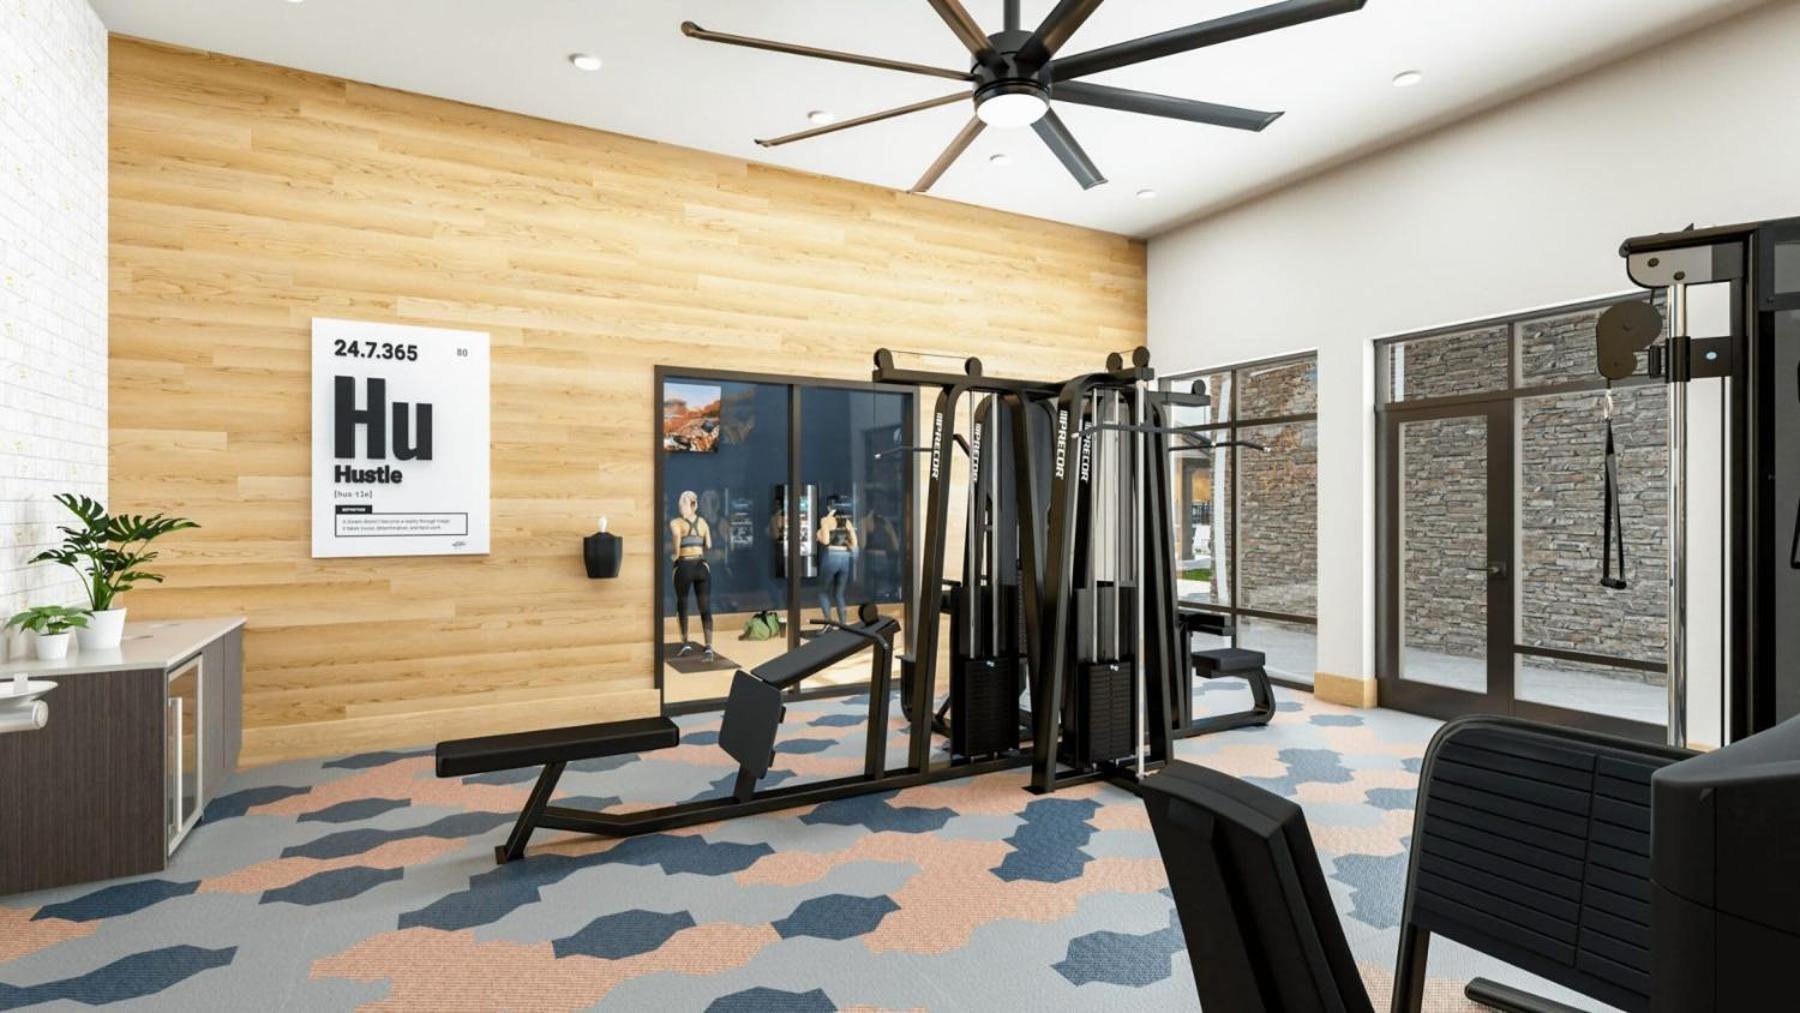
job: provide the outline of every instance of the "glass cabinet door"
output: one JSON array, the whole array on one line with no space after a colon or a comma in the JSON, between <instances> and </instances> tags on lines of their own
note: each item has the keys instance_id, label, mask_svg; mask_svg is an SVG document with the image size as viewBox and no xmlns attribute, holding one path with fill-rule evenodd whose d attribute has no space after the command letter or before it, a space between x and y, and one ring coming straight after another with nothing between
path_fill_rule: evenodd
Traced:
<instances>
[{"instance_id":1,"label":"glass cabinet door","mask_svg":"<svg viewBox=\"0 0 1800 1013\"><path fill-rule=\"evenodd\" d=\"M168 851L172 853L198 818L198 801L201 795L202 729L202 661L196 658L169 673L166 690L165 737L166 754L165 773L167 781L165 792L166 835Z\"/></svg>"}]
</instances>

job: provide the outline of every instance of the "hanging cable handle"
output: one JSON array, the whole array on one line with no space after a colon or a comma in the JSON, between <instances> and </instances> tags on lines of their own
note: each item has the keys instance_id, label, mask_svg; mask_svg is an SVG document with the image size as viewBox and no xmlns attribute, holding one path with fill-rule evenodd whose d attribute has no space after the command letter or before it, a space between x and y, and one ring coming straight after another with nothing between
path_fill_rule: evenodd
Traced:
<instances>
[{"instance_id":1,"label":"hanging cable handle","mask_svg":"<svg viewBox=\"0 0 1800 1013\"><path fill-rule=\"evenodd\" d=\"M1800 569L1800 504L1796 505L1796 510L1794 531L1790 556L1790 566L1794 569ZM1796 394L1800 397L1800 363L1796 363Z\"/></svg>"},{"instance_id":2,"label":"hanging cable handle","mask_svg":"<svg viewBox=\"0 0 1800 1013\"><path fill-rule=\"evenodd\" d=\"M1605 430L1603 528L1602 538L1603 558L1603 571L1600 583L1603 587L1614 590L1625 590L1628 586L1625 577L1626 569L1621 500L1618 487L1618 464L1613 420L1614 402L1610 379L1604 391L1603 414ZM1616 549L1618 577L1612 575Z\"/></svg>"}]
</instances>

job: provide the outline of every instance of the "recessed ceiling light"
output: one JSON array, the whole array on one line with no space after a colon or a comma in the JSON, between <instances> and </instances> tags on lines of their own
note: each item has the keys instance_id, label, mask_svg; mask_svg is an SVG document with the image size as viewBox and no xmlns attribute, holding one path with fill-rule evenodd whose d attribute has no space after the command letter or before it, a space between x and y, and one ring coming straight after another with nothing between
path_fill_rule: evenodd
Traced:
<instances>
[{"instance_id":1,"label":"recessed ceiling light","mask_svg":"<svg viewBox=\"0 0 1800 1013\"><path fill-rule=\"evenodd\" d=\"M1154 200L1158 195L1156 190L1149 188L1143 188L1136 191L1136 197L1141 200Z\"/></svg>"},{"instance_id":2,"label":"recessed ceiling light","mask_svg":"<svg viewBox=\"0 0 1800 1013\"><path fill-rule=\"evenodd\" d=\"M832 112L825 110L812 110L806 114L806 118L811 122L818 125L827 125L836 122L836 116Z\"/></svg>"},{"instance_id":3,"label":"recessed ceiling light","mask_svg":"<svg viewBox=\"0 0 1800 1013\"><path fill-rule=\"evenodd\" d=\"M1422 81L1424 75L1418 70L1406 70L1395 75L1392 80L1393 86L1401 88L1413 87Z\"/></svg>"},{"instance_id":4,"label":"recessed ceiling light","mask_svg":"<svg viewBox=\"0 0 1800 1013\"><path fill-rule=\"evenodd\" d=\"M998 167L1003 167L1010 164L1010 156L1005 153L997 153L990 156L988 160L991 165Z\"/></svg>"},{"instance_id":5,"label":"recessed ceiling light","mask_svg":"<svg viewBox=\"0 0 1800 1013\"><path fill-rule=\"evenodd\" d=\"M303 0L286 0L287 3L292 4L298 4L303 2Z\"/></svg>"},{"instance_id":6,"label":"recessed ceiling light","mask_svg":"<svg viewBox=\"0 0 1800 1013\"><path fill-rule=\"evenodd\" d=\"M568 58L569 62L577 69L588 72L600 71L603 65L601 58L592 54L582 53L573 53Z\"/></svg>"}]
</instances>

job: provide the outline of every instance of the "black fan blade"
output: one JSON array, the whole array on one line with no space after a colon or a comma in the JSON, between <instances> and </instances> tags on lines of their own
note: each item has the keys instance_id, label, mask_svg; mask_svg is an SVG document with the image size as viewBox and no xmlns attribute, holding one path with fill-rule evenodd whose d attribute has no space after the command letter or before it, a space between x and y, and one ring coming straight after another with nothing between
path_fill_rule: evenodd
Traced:
<instances>
[{"instance_id":1,"label":"black fan blade","mask_svg":"<svg viewBox=\"0 0 1800 1013\"><path fill-rule=\"evenodd\" d=\"M1104 184L1106 180L1054 111L1049 109L1033 126L1034 130L1085 190Z\"/></svg>"},{"instance_id":2,"label":"black fan blade","mask_svg":"<svg viewBox=\"0 0 1800 1013\"><path fill-rule=\"evenodd\" d=\"M999 56L980 27L959 0L927 0L930 4L977 61L986 66L996 66L999 61Z\"/></svg>"},{"instance_id":3,"label":"black fan blade","mask_svg":"<svg viewBox=\"0 0 1800 1013\"><path fill-rule=\"evenodd\" d=\"M788 54L964 81L973 80L973 75L966 71L935 67L875 57L710 31L690 21L681 24L683 35L701 40Z\"/></svg>"},{"instance_id":4,"label":"black fan blade","mask_svg":"<svg viewBox=\"0 0 1800 1013\"><path fill-rule=\"evenodd\" d=\"M1040 67L1051 59L1055 54L1094 12L1103 0L1061 0L1019 50L1015 58L1022 64L1032 67Z\"/></svg>"},{"instance_id":5,"label":"black fan blade","mask_svg":"<svg viewBox=\"0 0 1800 1013\"><path fill-rule=\"evenodd\" d=\"M1284 0L1263 7L1222 17L1195 25L1120 43L1054 61L1051 69L1054 80L1066 80L1288 27L1331 16L1358 11L1364 6L1365 0Z\"/></svg>"},{"instance_id":6,"label":"black fan blade","mask_svg":"<svg viewBox=\"0 0 1800 1013\"><path fill-rule=\"evenodd\" d=\"M1077 81L1055 83L1052 94L1053 100L1259 132L1280 117L1283 113L1249 109Z\"/></svg>"},{"instance_id":7,"label":"black fan blade","mask_svg":"<svg viewBox=\"0 0 1800 1013\"><path fill-rule=\"evenodd\" d=\"M985 127L985 123L978 118L972 117L947 148L925 172L911 189L912 193L925 193L936 183L943 174L966 150Z\"/></svg>"},{"instance_id":8,"label":"black fan blade","mask_svg":"<svg viewBox=\"0 0 1800 1013\"><path fill-rule=\"evenodd\" d=\"M774 147L904 115L967 100L973 96L969 91L923 101L839 122L770 139L759 139L755 142L764 147Z\"/></svg>"}]
</instances>

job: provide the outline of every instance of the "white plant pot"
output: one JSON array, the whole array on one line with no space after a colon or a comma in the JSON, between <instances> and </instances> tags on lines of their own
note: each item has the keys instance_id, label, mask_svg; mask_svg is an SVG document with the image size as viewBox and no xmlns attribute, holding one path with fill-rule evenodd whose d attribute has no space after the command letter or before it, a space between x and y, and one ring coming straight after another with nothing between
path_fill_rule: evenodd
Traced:
<instances>
[{"instance_id":1,"label":"white plant pot","mask_svg":"<svg viewBox=\"0 0 1800 1013\"><path fill-rule=\"evenodd\" d=\"M87 626L74 631L81 651L111 650L120 647L127 609L122 607L90 613Z\"/></svg>"},{"instance_id":2,"label":"white plant pot","mask_svg":"<svg viewBox=\"0 0 1800 1013\"><path fill-rule=\"evenodd\" d=\"M69 632L51 635L37 634L35 638L35 653L38 660L47 661L64 659L67 655L72 637Z\"/></svg>"}]
</instances>

